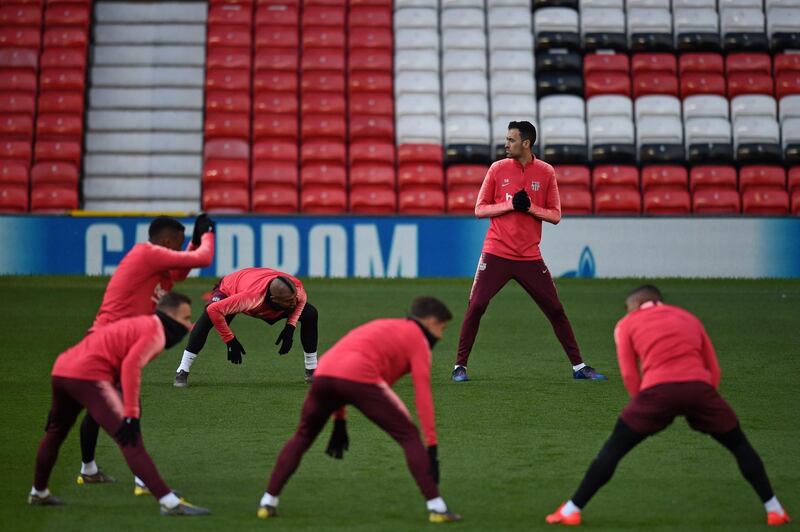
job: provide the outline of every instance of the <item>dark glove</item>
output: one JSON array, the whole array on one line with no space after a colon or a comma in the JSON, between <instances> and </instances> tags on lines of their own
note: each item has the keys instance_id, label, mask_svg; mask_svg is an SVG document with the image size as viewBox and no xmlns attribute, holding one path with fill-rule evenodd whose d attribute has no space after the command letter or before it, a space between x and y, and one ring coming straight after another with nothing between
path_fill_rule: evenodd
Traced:
<instances>
[{"instance_id":1,"label":"dark glove","mask_svg":"<svg viewBox=\"0 0 800 532\"><path fill-rule=\"evenodd\" d=\"M130 444L136 446L137 439L140 433L140 422L139 418L125 417L120 427L115 434L115 437L120 444L124 447Z\"/></svg>"},{"instance_id":2,"label":"dark glove","mask_svg":"<svg viewBox=\"0 0 800 532\"><path fill-rule=\"evenodd\" d=\"M235 336L233 339L226 343L227 349L227 357L230 362L234 364L242 364L242 355L246 354L245 348L241 345Z\"/></svg>"},{"instance_id":3,"label":"dark glove","mask_svg":"<svg viewBox=\"0 0 800 532\"><path fill-rule=\"evenodd\" d=\"M215 222L206 214L204 213L199 215L196 219L192 239L193 246L199 246L201 242L201 236L207 232L214 232L215 226Z\"/></svg>"},{"instance_id":4,"label":"dark glove","mask_svg":"<svg viewBox=\"0 0 800 532\"><path fill-rule=\"evenodd\" d=\"M440 470L438 458L438 445L433 445L428 447L429 463L430 461L429 471L433 477L437 485L439 484L440 474Z\"/></svg>"},{"instance_id":5,"label":"dark glove","mask_svg":"<svg viewBox=\"0 0 800 532\"><path fill-rule=\"evenodd\" d=\"M335 419L332 434L325 452L334 459L342 459L344 455L344 451L348 450L349 446L349 440L346 428L346 419Z\"/></svg>"},{"instance_id":6,"label":"dark glove","mask_svg":"<svg viewBox=\"0 0 800 532\"><path fill-rule=\"evenodd\" d=\"M513 196L512 202L514 210L522 212L527 212L531 206L531 201L529 197L525 191L522 189Z\"/></svg>"},{"instance_id":7,"label":"dark glove","mask_svg":"<svg viewBox=\"0 0 800 532\"><path fill-rule=\"evenodd\" d=\"M279 335L274 345L282 344L278 352L281 356L287 353L291 350L293 343L293 335L296 327L287 323Z\"/></svg>"}]
</instances>

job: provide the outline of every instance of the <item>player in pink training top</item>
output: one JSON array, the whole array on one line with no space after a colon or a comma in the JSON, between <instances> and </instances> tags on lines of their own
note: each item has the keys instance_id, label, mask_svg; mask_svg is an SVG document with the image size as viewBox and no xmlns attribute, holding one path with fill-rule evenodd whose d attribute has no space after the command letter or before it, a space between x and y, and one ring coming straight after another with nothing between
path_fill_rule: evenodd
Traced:
<instances>
[{"instance_id":1,"label":"player in pink training top","mask_svg":"<svg viewBox=\"0 0 800 532\"><path fill-rule=\"evenodd\" d=\"M480 190L475 209L475 217L491 219L469 298L468 306L462 326L452 379L457 382L468 381L467 363L476 338L481 318L493 297L512 279L518 282L544 312L571 363L575 379L605 380L607 378L584 363L570 323L567 317L548 269L543 260L539 249L543 220L556 225L561 219L560 199L553 166L535 158L531 150L536 138L536 130L530 122L509 122L506 146L507 158L496 162L490 167Z\"/></svg>"},{"instance_id":2,"label":"player in pink training top","mask_svg":"<svg viewBox=\"0 0 800 532\"><path fill-rule=\"evenodd\" d=\"M301 325L301 342L304 350L305 380L310 383L317 365L318 315L316 308L307 302L307 295L302 283L296 277L268 268L246 268L225 276L213 289L210 303L192 331L174 380L174 387L188 387L188 377L192 364L204 346L211 328L215 328L226 345L229 361L235 364L241 364L245 350L229 327L236 314L242 313L262 320L271 325L285 318L286 323L274 344L281 345L278 352L282 355L289 352L293 344L293 335L299 321Z\"/></svg>"},{"instance_id":3,"label":"player in pink training top","mask_svg":"<svg viewBox=\"0 0 800 532\"><path fill-rule=\"evenodd\" d=\"M276 516L280 492L332 414L336 413L333 431L325 453L340 460L349 444L344 416L344 405L352 404L386 432L402 446L408 466L427 503L429 521L437 523L459 521L462 517L449 511L438 490L439 472L433 402L430 385L431 350L453 316L442 302L432 297L419 297L412 302L409 319L376 319L356 328L342 338L322 357L309 393L303 405L299 427L278 456L266 491L262 497L257 515L263 519ZM417 412L428 446L426 452L407 407L390 387L400 378L409 372L413 380Z\"/></svg>"},{"instance_id":4,"label":"player in pink training top","mask_svg":"<svg viewBox=\"0 0 800 532\"><path fill-rule=\"evenodd\" d=\"M148 242L136 244L124 257L113 274L106 288L101 305L90 332L125 318L153 313L160 298L171 290L175 282L185 280L192 268L210 266L213 260L215 239L214 234L214 223L206 214L201 214L195 221L192 238L185 251L181 251L185 240L185 227L176 219L164 216L154 218L149 227ZM95 462L95 455L99 426L88 412L81 425L80 434L82 465L77 484L114 482L113 478L101 471ZM136 479L134 490L135 495L149 494L140 479Z\"/></svg>"},{"instance_id":5,"label":"player in pink training top","mask_svg":"<svg viewBox=\"0 0 800 532\"><path fill-rule=\"evenodd\" d=\"M631 292L626 299L627 315L619 321L614 332L620 369L625 386L632 399L623 410L611 435L590 466L574 496L546 518L548 524L581 525L581 511L598 490L610 480L620 460L639 443L669 426L676 416L685 416L692 429L708 434L731 452L735 457L742 474L752 486L764 504L768 525L783 525L791 520L774 495L762 461L741 430L736 414L718 392L721 374L714 348L700 320L689 312L674 306L663 304L660 291L653 285L644 285Z\"/></svg>"},{"instance_id":6,"label":"player in pink training top","mask_svg":"<svg viewBox=\"0 0 800 532\"><path fill-rule=\"evenodd\" d=\"M82 409L86 409L117 442L131 470L144 481L161 505L161 513L165 515L202 515L210 513L207 509L194 506L180 498L164 483L144 446L140 430L139 394L142 368L164 350L179 342L191 327L191 300L182 294L170 293L161 298L155 314L122 319L88 334L83 340L60 355L52 368L52 404L48 415L45 434L41 441L37 452L34 483L28 498L29 505L49 506L62 504L61 500L49 493L48 482L60 448Z\"/></svg>"}]
</instances>

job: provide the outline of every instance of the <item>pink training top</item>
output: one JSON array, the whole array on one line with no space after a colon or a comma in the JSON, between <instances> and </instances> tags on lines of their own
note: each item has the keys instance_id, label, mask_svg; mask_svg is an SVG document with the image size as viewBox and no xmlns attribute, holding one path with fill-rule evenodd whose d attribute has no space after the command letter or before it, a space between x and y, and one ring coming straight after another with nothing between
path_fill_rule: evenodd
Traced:
<instances>
[{"instance_id":1,"label":"pink training top","mask_svg":"<svg viewBox=\"0 0 800 532\"><path fill-rule=\"evenodd\" d=\"M489 168L479 193L474 214L479 218L492 218L483 247L483 252L512 260L538 260L542 258L539 246L542 230L542 220L557 224L561 218L560 199L554 170L552 166L545 162L535 158L523 167L520 163L513 159L508 158L496 162ZM527 213L515 211L512 204L513 195L522 189L526 191L531 200L531 208Z\"/></svg>"},{"instance_id":2,"label":"pink training top","mask_svg":"<svg viewBox=\"0 0 800 532\"><path fill-rule=\"evenodd\" d=\"M208 305L206 310L215 327L222 339L226 343L235 337L225 320L225 316L243 313L249 316L272 321L281 317L283 312L272 309L265 301L267 287L271 281L279 276L284 276L290 279L297 289L297 304L287 319L288 324L295 326L307 302L307 295L301 282L293 276L268 268L246 268L225 276L220 283L219 290L229 297Z\"/></svg>"},{"instance_id":3,"label":"pink training top","mask_svg":"<svg viewBox=\"0 0 800 532\"><path fill-rule=\"evenodd\" d=\"M185 279L192 268L209 266L213 261L215 237L212 232L203 234L200 247L196 248L190 243L186 251L175 251L149 242L137 244L123 258L107 285L101 305L91 330L128 317L154 313L156 305L163 295L171 290L174 283Z\"/></svg>"},{"instance_id":4,"label":"pink training top","mask_svg":"<svg viewBox=\"0 0 800 532\"><path fill-rule=\"evenodd\" d=\"M84 337L80 342L59 355L51 371L53 376L95 381L106 381L116 384L121 384L124 408L124 416L138 418L140 414L139 404L142 368L164 349L166 340L162 323L156 315L147 315L123 319L100 328Z\"/></svg>"},{"instance_id":5,"label":"pink training top","mask_svg":"<svg viewBox=\"0 0 800 532\"><path fill-rule=\"evenodd\" d=\"M618 322L614 332L619 364L624 384L631 397L635 397L641 390L660 384L672 382L701 381L718 388L721 374L714 348L700 320L688 311L675 306L652 302L646 302L637 310L627 315Z\"/></svg>"},{"instance_id":6,"label":"pink training top","mask_svg":"<svg viewBox=\"0 0 800 532\"><path fill-rule=\"evenodd\" d=\"M413 381L417 413L428 445L435 445L437 441L434 419L434 408L430 384L431 350L428 341L419 324L411 319L378 319L355 328L342 338L322 356L314 376L334 377L357 382L392 385L401 377L410 373Z\"/></svg>"}]
</instances>

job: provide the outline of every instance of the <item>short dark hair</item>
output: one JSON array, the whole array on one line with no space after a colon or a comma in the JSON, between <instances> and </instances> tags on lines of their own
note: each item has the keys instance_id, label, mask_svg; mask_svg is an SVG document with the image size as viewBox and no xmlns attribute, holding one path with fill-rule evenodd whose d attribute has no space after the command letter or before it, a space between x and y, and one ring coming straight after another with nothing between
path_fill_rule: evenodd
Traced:
<instances>
[{"instance_id":1,"label":"short dark hair","mask_svg":"<svg viewBox=\"0 0 800 532\"><path fill-rule=\"evenodd\" d=\"M663 301L663 297L661 291L654 285L650 284L646 284L638 287L633 290L627 295L626 299L635 296L639 296L643 299L646 300Z\"/></svg>"},{"instance_id":2,"label":"short dark hair","mask_svg":"<svg viewBox=\"0 0 800 532\"><path fill-rule=\"evenodd\" d=\"M175 292L169 292L161 297L157 305L157 310L175 310L183 303L191 305L191 299L187 296L181 293Z\"/></svg>"},{"instance_id":3,"label":"short dark hair","mask_svg":"<svg viewBox=\"0 0 800 532\"><path fill-rule=\"evenodd\" d=\"M513 129L517 129L520 133L520 137L523 141L528 139L532 148L537 138L537 133L535 127L531 122L525 121L511 121L508 126L509 130Z\"/></svg>"},{"instance_id":4,"label":"short dark hair","mask_svg":"<svg viewBox=\"0 0 800 532\"><path fill-rule=\"evenodd\" d=\"M412 302L410 312L412 317L423 319L429 317L434 317L441 321L449 321L453 318L452 314L445 304L437 298L425 296L415 298Z\"/></svg>"},{"instance_id":5,"label":"short dark hair","mask_svg":"<svg viewBox=\"0 0 800 532\"><path fill-rule=\"evenodd\" d=\"M159 216L152 221L149 227L148 235L151 240L160 236L164 232L168 230L173 231L178 233L185 232L185 226L174 218L166 216Z\"/></svg>"}]
</instances>

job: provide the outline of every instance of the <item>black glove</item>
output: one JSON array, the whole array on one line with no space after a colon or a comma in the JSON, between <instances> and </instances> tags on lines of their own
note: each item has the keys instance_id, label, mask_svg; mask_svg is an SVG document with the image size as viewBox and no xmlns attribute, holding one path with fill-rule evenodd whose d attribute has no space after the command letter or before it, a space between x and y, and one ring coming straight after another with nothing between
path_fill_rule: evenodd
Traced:
<instances>
[{"instance_id":1,"label":"black glove","mask_svg":"<svg viewBox=\"0 0 800 532\"><path fill-rule=\"evenodd\" d=\"M513 196L512 202L514 210L522 212L527 212L531 206L531 201L529 197L525 191L522 189Z\"/></svg>"},{"instance_id":2,"label":"black glove","mask_svg":"<svg viewBox=\"0 0 800 532\"><path fill-rule=\"evenodd\" d=\"M346 428L346 419L335 419L332 434L325 452L334 459L342 459L344 455L344 451L348 450L349 446L349 440Z\"/></svg>"},{"instance_id":3,"label":"black glove","mask_svg":"<svg viewBox=\"0 0 800 532\"><path fill-rule=\"evenodd\" d=\"M241 345L235 336L233 339L226 343L227 349L227 357L230 362L234 364L242 364L242 355L246 354L245 348Z\"/></svg>"},{"instance_id":4,"label":"black glove","mask_svg":"<svg viewBox=\"0 0 800 532\"><path fill-rule=\"evenodd\" d=\"M207 232L214 232L215 226L215 222L206 214L204 213L199 215L196 219L192 239L193 246L199 246L201 242L201 236Z\"/></svg>"},{"instance_id":5,"label":"black glove","mask_svg":"<svg viewBox=\"0 0 800 532\"><path fill-rule=\"evenodd\" d=\"M124 447L130 444L136 446L137 439L140 433L140 422L139 418L125 417L120 427L115 434L115 437L120 444Z\"/></svg>"},{"instance_id":6,"label":"black glove","mask_svg":"<svg viewBox=\"0 0 800 532\"><path fill-rule=\"evenodd\" d=\"M287 323L279 335L274 345L282 344L278 352L281 356L287 353L291 350L293 343L293 335L296 327Z\"/></svg>"},{"instance_id":7,"label":"black glove","mask_svg":"<svg viewBox=\"0 0 800 532\"><path fill-rule=\"evenodd\" d=\"M430 463L429 471L433 477L437 485L439 484L440 474L440 470L438 458L438 445L433 445L428 448L429 461Z\"/></svg>"}]
</instances>

